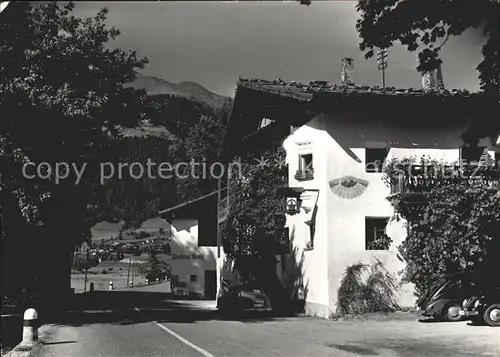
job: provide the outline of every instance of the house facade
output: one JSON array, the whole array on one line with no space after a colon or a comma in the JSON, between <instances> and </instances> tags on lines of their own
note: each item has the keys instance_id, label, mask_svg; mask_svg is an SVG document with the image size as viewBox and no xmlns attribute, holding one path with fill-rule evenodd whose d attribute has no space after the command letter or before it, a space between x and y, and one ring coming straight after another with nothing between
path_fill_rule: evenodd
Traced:
<instances>
[{"instance_id":1,"label":"house facade","mask_svg":"<svg viewBox=\"0 0 500 357\"><path fill-rule=\"evenodd\" d=\"M391 160L425 156L432 159L451 163L460 161L463 143L459 136L468 128L460 125L432 129L423 128L404 130L383 119L374 121L364 120L355 125L351 117L333 114L320 115L295 131L284 142L289 168L289 186L318 190L316 217L311 217L314 197L306 191L302 195L302 206L309 206L309 213L302 209L299 214L288 216L287 225L294 234L293 244L297 248L295 253L303 259L304 282L307 286L306 313L326 317L335 312L337 301L337 292L347 267L358 262L369 264L379 260L390 273L397 275L405 266L396 248L406 239L406 230L403 220L397 220L388 198L392 192L383 179L383 165ZM415 305L415 297L412 284L405 284L399 291L399 305L411 307ZM384 234L391 238L392 242L386 251L370 245ZM484 138L479 144L487 149L491 157L498 156L499 149L488 138ZM315 218L315 230L312 238L308 221ZM307 165L314 168L311 175L302 175Z\"/></svg>"},{"instance_id":2,"label":"house facade","mask_svg":"<svg viewBox=\"0 0 500 357\"><path fill-rule=\"evenodd\" d=\"M287 225L296 261L302 261L302 278L306 313L328 318L337 309L337 292L347 267L356 263L382 262L386 270L396 276L404 269L404 262L396 249L406 238L405 222L396 218L388 197L393 193L383 180L383 167L389 160L423 156L452 163L462 159L476 161L488 154L498 162L500 149L498 139L499 123L487 124L486 117L495 123L494 114L499 112L498 101L473 93L443 90L441 69L425 74L422 82L425 87L420 90L355 86L352 60L346 60L341 63L342 85L335 85L322 81L305 84L257 79L240 80L227 133L241 139L241 144L226 138L226 152L235 152L249 146L244 139L256 142L270 136L269 131L281 135L287 158L289 187L302 188L300 213L287 216ZM414 306L416 301L413 286L407 283L398 290L398 298L400 306ZM480 133L479 150L470 148L462 138L469 132ZM381 248L373 245L385 234L393 240L388 247Z\"/></svg>"},{"instance_id":3,"label":"house facade","mask_svg":"<svg viewBox=\"0 0 500 357\"><path fill-rule=\"evenodd\" d=\"M190 296L211 300L215 300L219 286L221 266L223 259L221 249L217 247L216 214L216 194L209 194L192 201L161 211L159 215L171 225L170 251L164 259L170 267L172 276L171 284L173 295Z\"/></svg>"}]
</instances>

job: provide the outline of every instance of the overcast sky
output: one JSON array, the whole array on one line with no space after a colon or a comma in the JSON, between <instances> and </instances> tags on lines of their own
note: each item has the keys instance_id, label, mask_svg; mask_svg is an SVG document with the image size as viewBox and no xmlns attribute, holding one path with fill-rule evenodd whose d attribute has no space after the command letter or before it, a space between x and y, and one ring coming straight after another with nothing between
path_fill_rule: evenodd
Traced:
<instances>
[{"instance_id":1,"label":"overcast sky","mask_svg":"<svg viewBox=\"0 0 500 357\"><path fill-rule=\"evenodd\" d=\"M358 48L359 39L354 27L359 14L355 10L356 1L318 1L307 7L294 2L163 2L77 2L76 11L77 15L93 15L105 5L109 10L108 23L118 28L122 33L113 45L128 49L133 49L150 60L143 73L155 76L174 82L188 80L198 82L210 90L219 94L233 96L238 77L254 77L303 81L327 80L337 84L340 80L340 62L342 57L353 57L355 66L355 81L360 84L381 85L381 75L377 70L376 59L365 60L363 54ZM443 48L443 75L447 89L460 88L478 90L478 83L476 67L481 60L481 48L484 41L479 31L469 31L460 37L450 39ZM389 66L386 73L387 85L405 88L421 86L420 76L416 71L417 54L408 52L402 47L389 48Z\"/></svg>"}]
</instances>

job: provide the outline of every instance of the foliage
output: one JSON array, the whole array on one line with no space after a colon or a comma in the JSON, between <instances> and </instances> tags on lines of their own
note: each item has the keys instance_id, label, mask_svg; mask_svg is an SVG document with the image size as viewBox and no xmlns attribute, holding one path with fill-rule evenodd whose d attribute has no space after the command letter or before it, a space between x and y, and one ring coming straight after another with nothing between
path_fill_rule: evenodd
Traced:
<instances>
[{"instance_id":1,"label":"foliage","mask_svg":"<svg viewBox=\"0 0 500 357\"><path fill-rule=\"evenodd\" d=\"M276 149L268 149L261 153L263 158L268 160L269 167L259 167L256 160L262 156L256 154L250 154L246 157L240 159L238 165L232 165L233 171L239 171L230 178L229 188L230 196L230 209L228 219L224 223L222 229L224 251L229 257L234 258L245 256L264 256L269 254L273 256L287 250L288 242L282 240L282 236L276 234L280 227L284 227L285 217L277 214L281 207L281 202L276 192L277 188L287 185L287 166L280 167L274 164L285 158L284 150L280 147Z\"/></svg>"},{"instance_id":2,"label":"foliage","mask_svg":"<svg viewBox=\"0 0 500 357\"><path fill-rule=\"evenodd\" d=\"M266 291L274 311L278 313L287 314L293 311L292 301L293 297L276 275L277 262L276 255L282 255L290 252L290 243L283 230L285 222L285 216L281 212L281 202L276 192L278 188L287 186L287 165L277 165L284 162L285 156L284 150L274 142L267 145L255 144L261 150L253 150L249 147L246 155L232 163L229 175L229 214L227 220L221 226L222 242L225 254L234 261L234 267L244 280L254 281ZM267 159L267 165L259 166L258 160Z\"/></svg>"},{"instance_id":3,"label":"foliage","mask_svg":"<svg viewBox=\"0 0 500 357\"><path fill-rule=\"evenodd\" d=\"M176 179L151 178L146 175L139 179L132 178L127 167L122 176L118 177L118 163L140 162L145 166L149 158L154 163L166 163L190 162L190 156L213 158L219 143L228 108L212 109L186 98L164 95L147 97L145 91L132 89L128 84L136 80L136 69L142 69L148 60L138 57L134 51L127 52L107 45L119 35L119 31L105 26L107 10L102 10L93 18L82 19L73 15L73 4L62 5L54 2L33 6L19 2L9 6L2 14L0 48L2 59L0 93L0 108L3 114L0 124L0 156L6 154L14 159L2 162L1 199L2 241L11 253L17 249L18 236L33 237L29 244L36 250L37 243L57 258L50 258L51 264L62 264L61 254L72 251L73 247L90 238L90 228L99 221L120 222L120 238L124 230L137 227L146 219L156 215L159 210L199 196L199 192L210 188L206 181L194 178ZM56 184L52 174L48 180L24 178L21 170L23 162L74 163L79 168L86 163L85 174L79 184L75 185L76 176L72 171L63 182ZM135 128L147 122L167 128L170 134L159 137L122 137L123 128ZM115 175L100 185L100 163L111 163L115 169ZM65 278L69 278L70 261L65 268L56 268L58 272L69 271ZM55 284L62 285L60 279L48 277ZM18 280L5 273L13 281Z\"/></svg>"},{"instance_id":4,"label":"foliage","mask_svg":"<svg viewBox=\"0 0 500 357\"><path fill-rule=\"evenodd\" d=\"M370 266L361 263L357 263L347 267L337 294L338 298L338 306L337 311L339 315L352 314L361 314L377 312L391 312L400 308L397 303L396 294L399 286L395 278L390 273L386 271L381 262L377 261ZM369 275L366 279L364 275Z\"/></svg>"},{"instance_id":5,"label":"foliage","mask_svg":"<svg viewBox=\"0 0 500 357\"><path fill-rule=\"evenodd\" d=\"M396 181L401 174L406 183L411 179L414 183L411 191L414 197L420 197L417 204L411 200L409 195L399 195L393 198L392 204L397 214L406 220L408 236L399 248L401 254L406 261L405 279L416 284L417 290L422 291L437 277L447 273L476 269L494 272L500 272L500 200L497 183L491 181L487 176L471 179L455 166L425 158L420 159L426 170L417 176L408 168L410 163L415 162L415 158L408 158L401 161L395 160L390 162L385 174L385 179L387 183ZM490 170L485 168L475 174L487 174Z\"/></svg>"},{"instance_id":6,"label":"foliage","mask_svg":"<svg viewBox=\"0 0 500 357\"><path fill-rule=\"evenodd\" d=\"M370 250L388 250L391 244L392 244L392 239L387 235L385 233L369 243L368 248Z\"/></svg>"},{"instance_id":7,"label":"foliage","mask_svg":"<svg viewBox=\"0 0 500 357\"><path fill-rule=\"evenodd\" d=\"M121 222L119 236L121 236L126 229L138 227L143 221L156 215L162 208L177 204L178 199L175 193L176 184L174 177L159 176L158 168L162 162L173 163L175 159L175 153L177 142L177 138L151 137L126 137L115 140L110 146L110 165L104 171L110 178L104 181L104 185L96 188L96 196L98 196L101 209L98 219L113 222ZM121 170L117 169L121 163L138 163L145 169L144 174L138 177L139 169L130 171L130 166ZM113 166L115 173L111 175L113 170ZM151 175L146 171L150 171Z\"/></svg>"},{"instance_id":8,"label":"foliage","mask_svg":"<svg viewBox=\"0 0 500 357\"><path fill-rule=\"evenodd\" d=\"M394 0L384 2L365 0L359 0L356 8L362 14L356 26L361 38L360 49L367 52L365 57L370 59L374 54L374 48L390 48L396 40L400 42L411 52L423 47L418 56L420 62L417 70L422 71L427 71L435 68L442 61L438 58L439 52L450 36L459 36L469 28L477 28L482 26L487 40L482 50L483 60L477 68L480 72L481 89L498 96L500 87L500 68L499 23L500 3L496 0L477 0L472 2L457 0L442 2L434 2L415 0L408 1Z\"/></svg>"},{"instance_id":9,"label":"foliage","mask_svg":"<svg viewBox=\"0 0 500 357\"><path fill-rule=\"evenodd\" d=\"M44 3L33 6L24 2L11 3L0 18L0 55L2 59L0 93L0 109L2 116L0 123L0 155L7 155L2 170L1 190L2 200L2 241L24 242L18 238L20 225L26 227L37 244L33 249L44 249L41 254L52 268L37 272L37 282L51 295L60 295L50 289L61 288L68 284L71 265L70 255L73 247L90 238L89 230L95 223L96 213L100 208L94 193L99 183L99 162L107 160L106 150L112 140L118 136L120 127L135 127L144 114L144 92L125 87L125 83L135 80L135 70L143 68L147 60L138 58L135 52L108 48L107 43L119 36L119 31L105 26L107 10L103 9L95 17L82 19L73 15L73 4ZM80 168L87 164L82 180L76 185L77 174L70 170L66 179L58 183L54 181L54 172L48 173L48 179L23 177L22 165L29 162L37 163L46 162L52 165L63 162L76 165ZM42 276L44 271L54 271L58 275ZM16 218L4 220L7 216Z\"/></svg>"},{"instance_id":10,"label":"foliage","mask_svg":"<svg viewBox=\"0 0 500 357\"><path fill-rule=\"evenodd\" d=\"M500 2L496 0L485 0L465 1L461 0L439 1L407 0L392 0L386 1L358 0L357 11L361 13L361 18L357 21L356 28L361 39L360 48L364 52L367 59L373 57L376 48L390 48L397 40L411 51L421 49L418 55L419 63L417 70L423 72L436 68L441 62L439 58L439 52L450 37L460 35L470 28L477 28L482 27L484 34L487 39L482 49L483 60L477 67L482 90L497 97L500 89L500 44L499 25ZM310 5L312 0L300 0L301 4Z\"/></svg>"},{"instance_id":11,"label":"foliage","mask_svg":"<svg viewBox=\"0 0 500 357\"><path fill-rule=\"evenodd\" d=\"M163 261L158 259L155 252L151 252L148 258L148 262L141 266L141 274L143 274L148 281L154 281L157 279L164 280L170 277L171 273L170 268L167 263Z\"/></svg>"},{"instance_id":12,"label":"foliage","mask_svg":"<svg viewBox=\"0 0 500 357\"><path fill-rule=\"evenodd\" d=\"M161 250L162 253L167 255L171 254L171 247L169 243L165 243L160 246Z\"/></svg>"},{"instance_id":13,"label":"foliage","mask_svg":"<svg viewBox=\"0 0 500 357\"><path fill-rule=\"evenodd\" d=\"M73 262L73 269L82 271L83 270L87 270L92 268L98 266L99 262L100 261L96 258L92 257L86 258L88 257L79 256L75 256Z\"/></svg>"}]
</instances>

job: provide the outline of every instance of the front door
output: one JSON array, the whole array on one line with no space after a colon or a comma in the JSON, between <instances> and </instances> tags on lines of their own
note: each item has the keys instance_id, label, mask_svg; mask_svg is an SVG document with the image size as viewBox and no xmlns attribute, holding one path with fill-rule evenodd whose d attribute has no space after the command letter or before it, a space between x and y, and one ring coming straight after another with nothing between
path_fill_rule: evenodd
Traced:
<instances>
[{"instance_id":1,"label":"front door","mask_svg":"<svg viewBox=\"0 0 500 357\"><path fill-rule=\"evenodd\" d=\"M217 291L217 277L216 270L205 270L205 285L204 290L205 290L204 294L206 299L214 300L216 299Z\"/></svg>"}]
</instances>

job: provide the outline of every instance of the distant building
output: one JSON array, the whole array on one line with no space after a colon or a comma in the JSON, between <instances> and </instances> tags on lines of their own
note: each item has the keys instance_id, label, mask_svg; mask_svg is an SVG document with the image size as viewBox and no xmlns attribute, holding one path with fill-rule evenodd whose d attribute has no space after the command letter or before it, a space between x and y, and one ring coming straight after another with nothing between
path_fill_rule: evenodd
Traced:
<instances>
[{"instance_id":1,"label":"distant building","mask_svg":"<svg viewBox=\"0 0 500 357\"><path fill-rule=\"evenodd\" d=\"M219 288L221 259L218 255L217 242L217 194L213 193L192 201L161 211L160 216L171 224L170 254L165 259L171 268L173 292L185 293L207 299L215 299Z\"/></svg>"},{"instance_id":2,"label":"distant building","mask_svg":"<svg viewBox=\"0 0 500 357\"><path fill-rule=\"evenodd\" d=\"M259 150L263 143L282 142L287 154L288 186L316 190L302 193L302 208L299 214L287 217L287 226L291 232L297 261L302 261L303 288L306 292L306 313L327 317L336 310L338 289L347 266L358 262L369 263L380 260L391 273L397 273L405 267L396 247L407 237L404 222L393 220L394 212L388 198L394 192L382 181L384 163L392 158L419 157L425 155L438 160L452 161L460 159L477 160L487 153L498 163L500 156L498 115L500 107L497 99L463 91L445 91L439 68L435 73L425 73L422 81L424 88L419 90L358 86L354 84L353 61L342 61L341 86L319 81L307 84L285 83L280 80L240 79L222 153L229 161L235 155L246 150ZM462 133L483 131L477 150L467 147L462 139ZM399 299L401 305L414 306L415 300L411 284L401 288ZM388 250L373 250L370 243L386 233L393 241Z\"/></svg>"}]
</instances>

